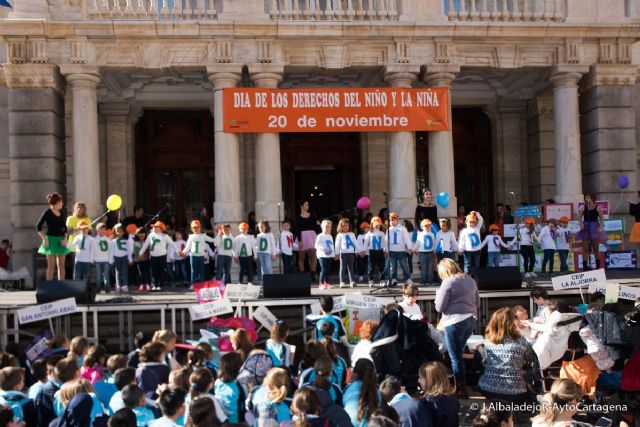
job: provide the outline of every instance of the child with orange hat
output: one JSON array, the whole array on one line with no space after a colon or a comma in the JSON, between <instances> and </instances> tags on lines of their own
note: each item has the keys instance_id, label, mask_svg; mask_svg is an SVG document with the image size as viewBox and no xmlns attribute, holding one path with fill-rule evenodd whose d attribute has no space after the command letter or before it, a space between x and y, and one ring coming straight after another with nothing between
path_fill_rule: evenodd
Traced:
<instances>
[{"instance_id":1,"label":"child with orange hat","mask_svg":"<svg viewBox=\"0 0 640 427\"><path fill-rule=\"evenodd\" d=\"M366 246L366 237L369 232L370 228L370 224L366 221L361 222L359 226L359 233L357 237L358 244L362 251L363 251L363 255L356 258L356 273L358 276L358 281L361 282L365 281L368 276L367 274L368 266L369 252Z\"/></svg>"},{"instance_id":2,"label":"child with orange hat","mask_svg":"<svg viewBox=\"0 0 640 427\"><path fill-rule=\"evenodd\" d=\"M476 211L473 211L465 217L466 227L460 231L459 240L458 239L459 245L458 252L464 254L464 271L474 277L480 264L481 246L482 242L481 235L481 231L484 221L480 213Z\"/></svg>"},{"instance_id":3,"label":"child with orange hat","mask_svg":"<svg viewBox=\"0 0 640 427\"><path fill-rule=\"evenodd\" d=\"M501 247L504 247L506 249L510 249L510 246L504 242L499 234L501 230L497 224L491 224L489 227L489 234L486 236L481 245L481 248L487 246L488 256L487 263L487 267L500 267L501 257Z\"/></svg>"},{"instance_id":4,"label":"child with orange hat","mask_svg":"<svg viewBox=\"0 0 640 427\"><path fill-rule=\"evenodd\" d=\"M345 284L345 279L349 278L349 283L352 288L356 286L355 279L354 262L357 255L362 253L362 250L359 246L356 236L350 229L351 225L349 219L343 217L339 222L337 228L337 234L335 240L335 250L336 258L340 260L339 279L340 279L339 286L341 289Z\"/></svg>"},{"instance_id":5,"label":"child with orange hat","mask_svg":"<svg viewBox=\"0 0 640 427\"><path fill-rule=\"evenodd\" d=\"M560 263L560 272L566 272L569 270L567 262L568 257L570 248L571 240L571 234L568 228L569 218L565 216L562 216L559 221L559 224L556 228L556 248L559 255Z\"/></svg>"},{"instance_id":6,"label":"child with orange hat","mask_svg":"<svg viewBox=\"0 0 640 427\"><path fill-rule=\"evenodd\" d=\"M458 245L455 234L451 229L451 221L447 218L439 218L440 230L436 233L435 250L438 257L438 262L444 258L455 259L455 255L458 251Z\"/></svg>"},{"instance_id":7,"label":"child with orange hat","mask_svg":"<svg viewBox=\"0 0 640 427\"><path fill-rule=\"evenodd\" d=\"M126 236L124 227L119 223L113 227L114 236L113 241L113 255L116 283L116 291L128 292L129 274L129 265L133 265L133 241Z\"/></svg>"},{"instance_id":8,"label":"child with orange hat","mask_svg":"<svg viewBox=\"0 0 640 427\"><path fill-rule=\"evenodd\" d=\"M67 244L67 248L76 248L73 276L73 280L88 280L90 274L92 261L91 254L93 243L93 237L89 233L90 224L88 220L82 220L77 223L77 228L79 232L71 242Z\"/></svg>"},{"instance_id":9,"label":"child with orange hat","mask_svg":"<svg viewBox=\"0 0 640 427\"><path fill-rule=\"evenodd\" d=\"M542 228L537 239L536 239L543 251L542 274L547 274L546 269L547 263L549 266L548 274L553 274L554 259L556 248L555 237L556 239L556 220L551 217Z\"/></svg>"},{"instance_id":10,"label":"child with orange hat","mask_svg":"<svg viewBox=\"0 0 640 427\"><path fill-rule=\"evenodd\" d=\"M198 220L193 220L190 225L192 233L188 238L182 254L189 255L189 259L191 271L191 286L190 288L192 291L194 283L202 282L206 280L205 273L205 253L208 247L208 243L214 243L215 239L201 232L201 222Z\"/></svg>"},{"instance_id":11,"label":"child with orange hat","mask_svg":"<svg viewBox=\"0 0 640 427\"><path fill-rule=\"evenodd\" d=\"M419 254L420 276L420 285L428 285L434 283L433 266L433 261L435 245L435 236L432 231L432 220L424 218L420 223L421 231L417 234L417 238L413 250Z\"/></svg>"},{"instance_id":12,"label":"child with orange hat","mask_svg":"<svg viewBox=\"0 0 640 427\"><path fill-rule=\"evenodd\" d=\"M283 272L286 274L293 273L294 269L294 260L293 256L295 237L291 231L291 220L285 219L282 223L282 228L280 232L278 249L281 257L283 268Z\"/></svg>"},{"instance_id":13,"label":"child with orange hat","mask_svg":"<svg viewBox=\"0 0 640 427\"><path fill-rule=\"evenodd\" d=\"M535 264L535 254L533 245L537 238L535 230L535 222L534 218L529 217L525 218L523 227L519 226L520 230L519 235L520 240L518 243L518 232L509 245L512 247L519 243L520 247L520 252L523 258L524 262L525 278L536 277L536 275L533 271Z\"/></svg>"},{"instance_id":14,"label":"child with orange hat","mask_svg":"<svg viewBox=\"0 0 640 427\"><path fill-rule=\"evenodd\" d=\"M167 257L168 247L172 246L175 251L179 253L179 249L169 235L165 234L166 225L160 220L151 225L153 230L149 234L141 248L139 253L144 253L148 248L150 252L150 261L152 285L152 290L159 292L166 283L166 279Z\"/></svg>"},{"instance_id":15,"label":"child with orange hat","mask_svg":"<svg viewBox=\"0 0 640 427\"><path fill-rule=\"evenodd\" d=\"M225 284L231 283L231 268L233 256L234 238L230 224L225 224L223 225L219 225L217 231L219 232L215 238L215 244L217 253L216 260L216 280L220 280L224 279Z\"/></svg>"},{"instance_id":16,"label":"child with orange hat","mask_svg":"<svg viewBox=\"0 0 640 427\"><path fill-rule=\"evenodd\" d=\"M371 217L371 230L366 234L364 247L368 255L368 269L367 274L369 281L369 287L372 287L374 283L374 269L377 268L379 276L379 282L382 284L386 279L385 259L387 251L387 241L385 233L381 231L382 223L382 219L377 216Z\"/></svg>"},{"instance_id":17,"label":"child with orange hat","mask_svg":"<svg viewBox=\"0 0 640 427\"><path fill-rule=\"evenodd\" d=\"M103 288L103 292L109 293L111 289L110 280L110 267L113 263L113 247L112 240L107 235L107 231L106 224L100 222L96 227L96 236L93 240L91 250L92 258L92 262L95 266L96 278L96 285L99 289L101 283Z\"/></svg>"},{"instance_id":18,"label":"child with orange hat","mask_svg":"<svg viewBox=\"0 0 640 427\"><path fill-rule=\"evenodd\" d=\"M249 284L252 284L254 271L252 261L256 259L255 254L255 249L256 245L255 238L249 234L249 224L246 222L242 222L238 225L240 233L235 239L234 244L234 255L236 262L239 262L240 267L238 283L242 283L243 276L246 276Z\"/></svg>"},{"instance_id":19,"label":"child with orange hat","mask_svg":"<svg viewBox=\"0 0 640 427\"><path fill-rule=\"evenodd\" d=\"M412 253L413 243L406 228L398 222L399 217L397 213L393 212L389 215L391 224L389 231L389 255L391 286L397 286L397 265L400 264L406 283L413 284L408 264L408 254Z\"/></svg>"}]
</instances>

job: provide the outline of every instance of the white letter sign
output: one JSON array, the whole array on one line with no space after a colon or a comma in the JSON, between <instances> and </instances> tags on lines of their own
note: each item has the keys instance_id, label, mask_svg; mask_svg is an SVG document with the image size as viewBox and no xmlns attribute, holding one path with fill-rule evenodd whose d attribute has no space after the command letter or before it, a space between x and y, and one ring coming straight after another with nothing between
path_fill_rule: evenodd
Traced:
<instances>
[{"instance_id":1,"label":"white letter sign","mask_svg":"<svg viewBox=\"0 0 640 427\"><path fill-rule=\"evenodd\" d=\"M253 313L253 318L262 324L266 329L271 330L277 321L277 319L273 313L264 306L259 306Z\"/></svg>"},{"instance_id":2,"label":"white letter sign","mask_svg":"<svg viewBox=\"0 0 640 427\"><path fill-rule=\"evenodd\" d=\"M606 277L604 269L594 270L595 271L578 272L566 275L555 277L552 278L553 290L560 290L576 288L586 285L591 287L591 284L602 284L606 287Z\"/></svg>"},{"instance_id":3,"label":"white letter sign","mask_svg":"<svg viewBox=\"0 0 640 427\"><path fill-rule=\"evenodd\" d=\"M192 320L197 320L214 317L223 314L232 313L233 311L232 305L228 299L222 299L214 301L205 304L195 305L188 307L189 313Z\"/></svg>"},{"instance_id":4,"label":"white letter sign","mask_svg":"<svg viewBox=\"0 0 640 427\"><path fill-rule=\"evenodd\" d=\"M45 304L27 307L17 311L18 320L21 325L24 324L52 318L73 313L76 312L77 308L75 298L68 298Z\"/></svg>"}]
</instances>

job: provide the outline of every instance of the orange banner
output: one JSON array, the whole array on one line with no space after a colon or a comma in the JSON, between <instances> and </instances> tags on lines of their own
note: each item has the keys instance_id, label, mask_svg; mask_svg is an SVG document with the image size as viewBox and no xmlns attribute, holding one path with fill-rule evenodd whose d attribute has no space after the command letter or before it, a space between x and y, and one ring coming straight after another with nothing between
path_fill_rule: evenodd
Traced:
<instances>
[{"instance_id":1,"label":"orange banner","mask_svg":"<svg viewBox=\"0 0 640 427\"><path fill-rule=\"evenodd\" d=\"M405 89L399 88L373 88L285 89L240 88L223 89L223 109L224 131L229 133L296 132L330 132L443 131L449 128L448 112L449 108L448 90L444 88Z\"/></svg>"}]
</instances>

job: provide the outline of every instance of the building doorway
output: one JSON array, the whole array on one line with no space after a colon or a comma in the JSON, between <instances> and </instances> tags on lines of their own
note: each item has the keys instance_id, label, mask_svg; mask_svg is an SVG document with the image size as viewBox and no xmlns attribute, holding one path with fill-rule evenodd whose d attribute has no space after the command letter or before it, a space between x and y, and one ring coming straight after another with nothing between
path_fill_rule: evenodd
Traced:
<instances>
[{"instance_id":1,"label":"building doorway","mask_svg":"<svg viewBox=\"0 0 640 427\"><path fill-rule=\"evenodd\" d=\"M360 174L360 146L358 133L307 133L303 134L281 134L281 156L284 198L287 216L294 219L298 213L297 201L304 199L309 201L311 211L319 218L325 218L354 208L361 191Z\"/></svg>"},{"instance_id":2,"label":"building doorway","mask_svg":"<svg viewBox=\"0 0 640 427\"><path fill-rule=\"evenodd\" d=\"M199 218L203 207L207 208L209 218L213 214L212 209L214 197L214 168L213 121L209 110L146 110L136 125L135 136L137 203L141 204L147 212L155 213L167 205L166 217L175 214L178 227L184 229L187 225L188 211L192 211L195 218Z\"/></svg>"},{"instance_id":3,"label":"building doorway","mask_svg":"<svg viewBox=\"0 0 640 427\"><path fill-rule=\"evenodd\" d=\"M459 205L464 205L467 212L474 210L488 213L493 212L493 193L491 127L490 120L480 107L458 107L452 109L452 120L456 195ZM416 134L416 148L418 189L428 185L428 135L425 131Z\"/></svg>"}]
</instances>

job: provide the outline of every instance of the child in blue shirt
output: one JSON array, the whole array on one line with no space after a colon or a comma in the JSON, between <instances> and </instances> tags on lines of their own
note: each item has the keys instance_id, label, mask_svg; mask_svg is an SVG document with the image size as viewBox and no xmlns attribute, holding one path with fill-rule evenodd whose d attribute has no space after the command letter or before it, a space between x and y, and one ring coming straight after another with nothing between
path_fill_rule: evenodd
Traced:
<instances>
[{"instance_id":1,"label":"child in blue shirt","mask_svg":"<svg viewBox=\"0 0 640 427\"><path fill-rule=\"evenodd\" d=\"M242 387L236 380L242 366L242 360L239 354L235 352L231 352L222 356L218 373L218 378L214 384L214 393L218 401L228 416L229 423L239 423L244 420L246 396Z\"/></svg>"},{"instance_id":2,"label":"child in blue shirt","mask_svg":"<svg viewBox=\"0 0 640 427\"><path fill-rule=\"evenodd\" d=\"M117 391L113 394L108 403L108 410L109 414L114 414L125 406L122 395L122 391L127 385L136 384L135 374L136 370L132 368L121 368L116 371L113 377L115 387Z\"/></svg>"},{"instance_id":3,"label":"child in blue shirt","mask_svg":"<svg viewBox=\"0 0 640 427\"><path fill-rule=\"evenodd\" d=\"M322 315L316 324L316 336L319 341L322 337L322 326L326 323L331 323L334 327L333 339L337 341L342 339L346 342L346 330L342 321L339 317L331 314L334 307L333 299L330 295L325 295L320 298L320 303L321 315Z\"/></svg>"},{"instance_id":4,"label":"child in blue shirt","mask_svg":"<svg viewBox=\"0 0 640 427\"><path fill-rule=\"evenodd\" d=\"M289 368L291 360L291 347L286 341L289 331L288 325L283 320L277 320L271 331L271 336L266 345L266 351L273 360L273 367L284 367Z\"/></svg>"},{"instance_id":5,"label":"child in blue shirt","mask_svg":"<svg viewBox=\"0 0 640 427\"><path fill-rule=\"evenodd\" d=\"M158 414L152 406L148 404L142 389L135 384L126 385L121 391L122 399L124 407L131 409L135 414L137 423L137 427L145 427L152 421L158 418Z\"/></svg>"},{"instance_id":6,"label":"child in blue shirt","mask_svg":"<svg viewBox=\"0 0 640 427\"><path fill-rule=\"evenodd\" d=\"M287 398L289 382L289 374L284 368L272 368L265 377L262 386L255 388L248 400L249 404L254 420L252 424L255 427L266 425L279 425L284 422L291 420L290 403Z\"/></svg>"}]
</instances>

